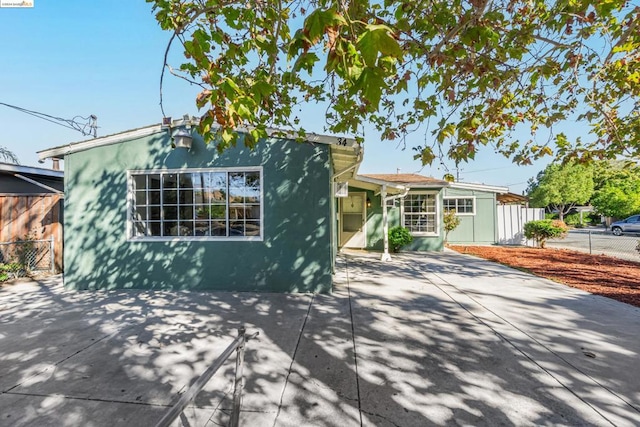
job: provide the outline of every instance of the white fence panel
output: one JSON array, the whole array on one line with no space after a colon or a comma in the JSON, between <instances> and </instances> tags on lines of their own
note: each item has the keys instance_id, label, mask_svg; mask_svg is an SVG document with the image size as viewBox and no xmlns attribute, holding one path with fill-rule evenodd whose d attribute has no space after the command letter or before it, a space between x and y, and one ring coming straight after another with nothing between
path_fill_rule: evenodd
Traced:
<instances>
[{"instance_id":1,"label":"white fence panel","mask_svg":"<svg viewBox=\"0 0 640 427\"><path fill-rule=\"evenodd\" d=\"M524 224L530 221L544 219L544 208L528 208L518 205L497 205L498 236L498 244L507 245L520 245L535 246L534 240L527 240L524 236Z\"/></svg>"}]
</instances>

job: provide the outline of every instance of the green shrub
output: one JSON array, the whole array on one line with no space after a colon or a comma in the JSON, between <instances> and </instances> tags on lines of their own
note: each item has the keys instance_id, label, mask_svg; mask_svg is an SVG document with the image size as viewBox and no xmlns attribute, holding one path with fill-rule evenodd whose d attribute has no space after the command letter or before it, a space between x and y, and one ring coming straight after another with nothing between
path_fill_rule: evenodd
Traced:
<instances>
[{"instance_id":1,"label":"green shrub","mask_svg":"<svg viewBox=\"0 0 640 427\"><path fill-rule=\"evenodd\" d=\"M567 231L567 225L561 221L557 220L543 219L545 220L530 221L524 225L524 234L527 239L535 239L540 247L544 249L546 240L556 238L565 238Z\"/></svg>"},{"instance_id":2,"label":"green shrub","mask_svg":"<svg viewBox=\"0 0 640 427\"><path fill-rule=\"evenodd\" d=\"M559 218L559 215L556 213L545 213L545 219L554 220Z\"/></svg>"},{"instance_id":3,"label":"green shrub","mask_svg":"<svg viewBox=\"0 0 640 427\"><path fill-rule=\"evenodd\" d=\"M564 221L566 225L569 225L574 226L579 223L580 223L580 214L578 213L571 213L573 214L568 214L564 216Z\"/></svg>"},{"instance_id":4,"label":"green shrub","mask_svg":"<svg viewBox=\"0 0 640 427\"><path fill-rule=\"evenodd\" d=\"M18 273L23 270L23 266L19 263L9 263L5 264L0 264L0 282L3 282L13 277L14 273Z\"/></svg>"},{"instance_id":5,"label":"green shrub","mask_svg":"<svg viewBox=\"0 0 640 427\"><path fill-rule=\"evenodd\" d=\"M400 226L396 226L389 230L389 244L390 248L394 253L399 251L401 247L412 242L413 238L410 233L408 229Z\"/></svg>"}]
</instances>

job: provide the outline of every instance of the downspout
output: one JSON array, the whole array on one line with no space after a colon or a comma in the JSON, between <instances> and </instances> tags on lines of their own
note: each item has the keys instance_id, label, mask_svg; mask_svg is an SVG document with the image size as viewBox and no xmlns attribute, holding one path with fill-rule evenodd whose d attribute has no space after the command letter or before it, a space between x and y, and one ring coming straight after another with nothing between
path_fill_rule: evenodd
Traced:
<instances>
[{"instance_id":1,"label":"downspout","mask_svg":"<svg viewBox=\"0 0 640 427\"><path fill-rule=\"evenodd\" d=\"M384 250L380 261L391 261L391 257L389 252L388 223L388 211L387 213L388 206L388 202L399 198L403 198L409 193L409 188L406 188L403 194L387 197L386 194L387 194L386 189L387 189L386 185L383 185L381 191L381 198L383 205L383 242Z\"/></svg>"}]
</instances>

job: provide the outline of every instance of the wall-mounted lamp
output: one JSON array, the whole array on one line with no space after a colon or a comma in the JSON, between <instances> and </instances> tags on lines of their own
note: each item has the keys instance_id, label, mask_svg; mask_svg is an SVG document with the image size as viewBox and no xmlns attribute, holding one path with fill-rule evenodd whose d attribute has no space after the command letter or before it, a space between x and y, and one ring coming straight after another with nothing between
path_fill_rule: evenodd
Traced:
<instances>
[{"instance_id":1,"label":"wall-mounted lamp","mask_svg":"<svg viewBox=\"0 0 640 427\"><path fill-rule=\"evenodd\" d=\"M193 138L191 134L190 130L185 127L181 127L172 135L173 143L175 148L187 148L187 149L191 148Z\"/></svg>"},{"instance_id":2,"label":"wall-mounted lamp","mask_svg":"<svg viewBox=\"0 0 640 427\"><path fill-rule=\"evenodd\" d=\"M366 206L367 208L371 208L372 203L370 198L368 197L367 196L366 202Z\"/></svg>"}]
</instances>

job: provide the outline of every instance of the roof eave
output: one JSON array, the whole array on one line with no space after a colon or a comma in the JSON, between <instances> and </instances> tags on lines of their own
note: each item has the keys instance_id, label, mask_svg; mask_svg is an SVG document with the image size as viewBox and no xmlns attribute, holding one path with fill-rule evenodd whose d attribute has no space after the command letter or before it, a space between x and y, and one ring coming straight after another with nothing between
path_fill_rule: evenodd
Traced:
<instances>
[{"instance_id":1,"label":"roof eave","mask_svg":"<svg viewBox=\"0 0 640 427\"><path fill-rule=\"evenodd\" d=\"M0 163L0 171L4 171L13 173L28 174L51 177L56 178L64 178L64 172L62 171L36 167L17 165L6 163Z\"/></svg>"}]
</instances>

